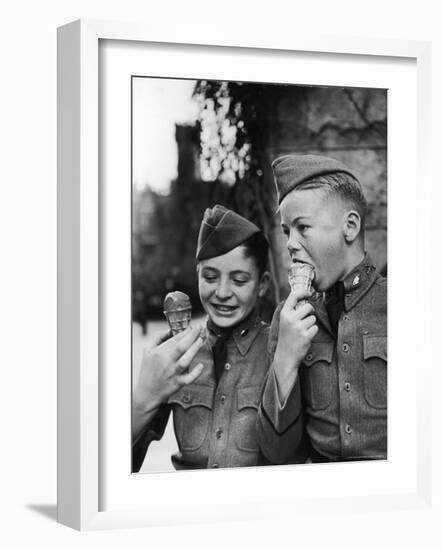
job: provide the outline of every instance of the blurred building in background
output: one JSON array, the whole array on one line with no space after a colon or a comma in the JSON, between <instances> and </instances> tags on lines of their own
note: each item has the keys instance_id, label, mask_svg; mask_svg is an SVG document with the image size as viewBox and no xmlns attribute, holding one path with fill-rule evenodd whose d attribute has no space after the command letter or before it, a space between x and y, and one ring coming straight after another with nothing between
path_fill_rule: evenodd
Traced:
<instances>
[{"instance_id":1,"label":"blurred building in background","mask_svg":"<svg viewBox=\"0 0 442 550\"><path fill-rule=\"evenodd\" d=\"M386 273L387 257L387 94L385 90L308 87L290 87L290 93L283 94L279 101L274 103L265 155L263 162L265 184L272 188L273 184L270 165L273 159L283 154L292 153L315 153L331 157L341 161L354 171L362 185L368 204L368 214L366 226L366 246L378 270ZM285 285L285 268L288 264L288 256L284 254L285 240L281 234L279 222L273 225L273 243L278 257L286 258L286 266L278 271L280 287Z\"/></svg>"},{"instance_id":2,"label":"blurred building in background","mask_svg":"<svg viewBox=\"0 0 442 550\"><path fill-rule=\"evenodd\" d=\"M194 311L201 311L197 285L195 253L199 228L204 211L212 201L226 203L226 186L221 182L215 182L209 185L201 180L199 156L200 146L200 134L198 125L176 125L176 139L178 150L178 177L171 182L170 191L167 195L156 194L148 185L141 191L133 190L132 219L132 276L133 320L138 322L143 326L149 318L161 317L163 313L163 301L166 294L173 290L181 290L189 295Z\"/></svg>"}]
</instances>

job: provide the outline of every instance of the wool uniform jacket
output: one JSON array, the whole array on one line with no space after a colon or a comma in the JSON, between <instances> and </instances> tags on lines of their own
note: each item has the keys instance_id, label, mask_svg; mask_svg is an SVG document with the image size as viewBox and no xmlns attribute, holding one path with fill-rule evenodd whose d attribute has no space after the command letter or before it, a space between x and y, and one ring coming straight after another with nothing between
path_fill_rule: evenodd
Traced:
<instances>
[{"instance_id":1,"label":"wool uniform jacket","mask_svg":"<svg viewBox=\"0 0 442 550\"><path fill-rule=\"evenodd\" d=\"M206 328L207 340L195 357L190 368L202 362L204 366L202 373L194 383L181 387L159 410L155 417L146 427L133 446L133 471L139 471L151 441L160 439L164 432L169 416L172 412L175 435L179 451L171 457L175 469L217 468L260 465L269 463L261 453L258 445L257 414L266 375L270 365L270 355L267 348L269 327L254 314L235 328L227 343L227 358L222 376L216 385L212 349L216 336Z\"/></svg>"},{"instance_id":2,"label":"wool uniform jacket","mask_svg":"<svg viewBox=\"0 0 442 550\"><path fill-rule=\"evenodd\" d=\"M274 463L283 463L302 460L305 456L301 443L305 434L311 447L310 454L314 461L331 461L387 458L387 280L377 273L368 255L344 280L345 298L344 309L339 319L337 335L334 334L328 318L323 295L318 292L310 301L314 307L319 329L299 369L298 378L285 403L279 403L275 374L271 367L265 388L259 414L260 446L266 457ZM270 330L269 347L272 355L276 347L279 326L280 304L275 313Z\"/></svg>"}]
</instances>

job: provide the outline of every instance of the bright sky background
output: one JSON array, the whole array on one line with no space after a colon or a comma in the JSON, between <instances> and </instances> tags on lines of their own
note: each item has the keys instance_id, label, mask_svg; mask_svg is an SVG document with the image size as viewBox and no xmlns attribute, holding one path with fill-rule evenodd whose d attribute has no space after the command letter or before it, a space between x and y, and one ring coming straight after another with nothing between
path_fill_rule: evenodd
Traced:
<instances>
[{"instance_id":1,"label":"bright sky background","mask_svg":"<svg viewBox=\"0 0 442 550\"><path fill-rule=\"evenodd\" d=\"M175 136L175 123L193 123L196 119L197 113L196 104L191 98L196 80L165 79L140 77L133 80L133 184L136 189L141 190L147 185L157 192L162 193L167 193L170 183L177 175L177 165L178 157Z\"/></svg>"}]
</instances>

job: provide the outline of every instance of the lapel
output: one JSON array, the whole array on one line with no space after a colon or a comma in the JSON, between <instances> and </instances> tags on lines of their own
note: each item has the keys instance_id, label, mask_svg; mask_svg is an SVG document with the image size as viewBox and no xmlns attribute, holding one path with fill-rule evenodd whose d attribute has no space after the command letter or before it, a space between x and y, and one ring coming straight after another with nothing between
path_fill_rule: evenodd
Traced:
<instances>
[{"instance_id":1,"label":"lapel","mask_svg":"<svg viewBox=\"0 0 442 550\"><path fill-rule=\"evenodd\" d=\"M319 292L315 292L310 300L315 310L315 314L317 318L320 323L334 339L334 335L329 320L327 311L325 306L324 293Z\"/></svg>"},{"instance_id":2,"label":"lapel","mask_svg":"<svg viewBox=\"0 0 442 550\"><path fill-rule=\"evenodd\" d=\"M368 254L365 254L363 261L354 268L345 278L343 282L345 290L345 311L350 311L362 298L376 281L376 272L370 257ZM325 293L315 292L310 300L315 310L315 314L319 322L328 332L334 338L325 304Z\"/></svg>"},{"instance_id":3,"label":"lapel","mask_svg":"<svg viewBox=\"0 0 442 550\"><path fill-rule=\"evenodd\" d=\"M250 349L260 330L263 324L258 314L257 309L255 309L248 317L233 328L231 339L242 356L246 355ZM213 347L219 334L219 330L209 319L207 323L207 329L209 345Z\"/></svg>"}]
</instances>

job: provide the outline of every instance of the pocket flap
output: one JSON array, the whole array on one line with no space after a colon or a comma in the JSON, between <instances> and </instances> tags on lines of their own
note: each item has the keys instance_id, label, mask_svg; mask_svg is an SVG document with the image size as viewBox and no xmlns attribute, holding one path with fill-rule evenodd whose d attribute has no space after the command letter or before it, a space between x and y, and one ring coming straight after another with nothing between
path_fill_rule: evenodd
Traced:
<instances>
[{"instance_id":1,"label":"pocket flap","mask_svg":"<svg viewBox=\"0 0 442 550\"><path fill-rule=\"evenodd\" d=\"M377 357L387 361L387 336L381 336L363 335L363 349L364 359L367 359L371 357Z\"/></svg>"},{"instance_id":2,"label":"pocket flap","mask_svg":"<svg viewBox=\"0 0 442 550\"><path fill-rule=\"evenodd\" d=\"M210 409L212 408L214 388L210 386L191 384L193 385L185 386L169 398L169 403L179 405L184 409L188 409L189 407L200 406Z\"/></svg>"},{"instance_id":3,"label":"pocket flap","mask_svg":"<svg viewBox=\"0 0 442 550\"><path fill-rule=\"evenodd\" d=\"M303 363L308 366L309 366L319 361L324 361L328 363L332 362L334 350L334 343L330 341L331 342L313 342L307 354L304 359Z\"/></svg>"},{"instance_id":4,"label":"pocket flap","mask_svg":"<svg viewBox=\"0 0 442 550\"><path fill-rule=\"evenodd\" d=\"M249 387L238 388L238 411L248 407L258 410L260 398L260 388L257 386L247 386Z\"/></svg>"}]
</instances>

